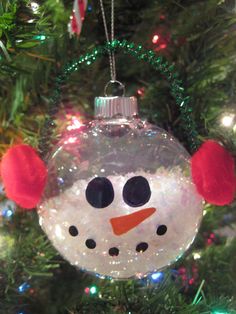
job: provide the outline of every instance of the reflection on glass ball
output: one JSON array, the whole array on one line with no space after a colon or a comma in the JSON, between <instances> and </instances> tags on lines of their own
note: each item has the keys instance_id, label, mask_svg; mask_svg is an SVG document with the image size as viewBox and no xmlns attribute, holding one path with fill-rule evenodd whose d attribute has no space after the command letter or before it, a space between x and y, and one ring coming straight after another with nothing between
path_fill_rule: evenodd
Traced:
<instances>
[{"instance_id":1,"label":"reflection on glass ball","mask_svg":"<svg viewBox=\"0 0 236 314\"><path fill-rule=\"evenodd\" d=\"M39 208L40 224L58 251L72 264L82 269L99 275L122 279L136 276L141 277L169 265L181 257L193 241L197 232L202 215L202 199L197 193L194 185L191 180L190 167L190 156L180 143L164 130L137 119L116 118L107 120L96 120L87 125L64 136L52 154L48 164L49 178L42 202Z\"/></svg>"}]
</instances>

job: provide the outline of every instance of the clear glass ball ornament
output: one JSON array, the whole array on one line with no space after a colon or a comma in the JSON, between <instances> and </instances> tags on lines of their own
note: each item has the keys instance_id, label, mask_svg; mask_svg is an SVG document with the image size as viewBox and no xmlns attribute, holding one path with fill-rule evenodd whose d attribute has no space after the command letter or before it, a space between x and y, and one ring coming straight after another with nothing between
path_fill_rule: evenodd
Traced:
<instances>
[{"instance_id":1,"label":"clear glass ball ornament","mask_svg":"<svg viewBox=\"0 0 236 314\"><path fill-rule=\"evenodd\" d=\"M55 148L48 163L48 181L42 202L39 207L40 224L58 251L72 264L77 266L81 269L101 276L120 279L130 278L136 276L140 278L169 265L179 259L190 246L194 239L198 230L202 215L203 200L198 194L191 179L190 164L190 155L176 139L165 131L132 115L136 110L133 102L129 102L128 97L117 97L119 103L110 107L105 99L105 112L101 105L99 110L103 118L95 120L64 136ZM126 98L125 102L118 99Z\"/></svg>"}]
</instances>

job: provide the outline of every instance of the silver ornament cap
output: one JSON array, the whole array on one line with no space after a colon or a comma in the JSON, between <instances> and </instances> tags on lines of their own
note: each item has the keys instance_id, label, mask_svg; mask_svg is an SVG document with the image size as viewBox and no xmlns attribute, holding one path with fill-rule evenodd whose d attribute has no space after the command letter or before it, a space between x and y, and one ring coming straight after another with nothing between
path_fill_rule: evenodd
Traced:
<instances>
[{"instance_id":1,"label":"silver ornament cap","mask_svg":"<svg viewBox=\"0 0 236 314\"><path fill-rule=\"evenodd\" d=\"M109 96L105 97L96 97L95 100L95 117L104 118L109 118L113 117L117 115L120 115L124 117L131 117L138 114L137 98L133 96L132 97L118 96Z\"/></svg>"}]
</instances>

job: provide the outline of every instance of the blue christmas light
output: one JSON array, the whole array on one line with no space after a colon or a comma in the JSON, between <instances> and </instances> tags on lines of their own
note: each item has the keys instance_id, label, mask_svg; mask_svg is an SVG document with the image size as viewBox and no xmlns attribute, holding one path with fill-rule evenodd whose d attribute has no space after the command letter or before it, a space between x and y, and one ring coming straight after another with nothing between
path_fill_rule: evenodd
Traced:
<instances>
[{"instance_id":1,"label":"blue christmas light","mask_svg":"<svg viewBox=\"0 0 236 314\"><path fill-rule=\"evenodd\" d=\"M90 12L92 11L92 5L88 5L87 9L89 13Z\"/></svg>"},{"instance_id":2,"label":"blue christmas light","mask_svg":"<svg viewBox=\"0 0 236 314\"><path fill-rule=\"evenodd\" d=\"M12 218L13 214L15 213L16 207L15 203L9 200L5 200L7 201L2 202L0 206L1 208L1 214L4 218L8 219Z\"/></svg>"},{"instance_id":3,"label":"blue christmas light","mask_svg":"<svg viewBox=\"0 0 236 314\"><path fill-rule=\"evenodd\" d=\"M9 207L11 206L8 206L2 210L2 216L6 218L11 218L14 213L14 211Z\"/></svg>"},{"instance_id":4,"label":"blue christmas light","mask_svg":"<svg viewBox=\"0 0 236 314\"><path fill-rule=\"evenodd\" d=\"M63 185L64 183L64 182L63 178L59 177L57 179L59 185Z\"/></svg>"},{"instance_id":5,"label":"blue christmas light","mask_svg":"<svg viewBox=\"0 0 236 314\"><path fill-rule=\"evenodd\" d=\"M30 284L26 282L23 283L19 286L17 290L18 290L18 292L22 294L23 293L29 289L30 288Z\"/></svg>"},{"instance_id":6,"label":"blue christmas light","mask_svg":"<svg viewBox=\"0 0 236 314\"><path fill-rule=\"evenodd\" d=\"M155 272L157 273L153 273L151 276L152 280L155 282L161 282L162 281L164 277L164 273L162 272Z\"/></svg>"}]
</instances>

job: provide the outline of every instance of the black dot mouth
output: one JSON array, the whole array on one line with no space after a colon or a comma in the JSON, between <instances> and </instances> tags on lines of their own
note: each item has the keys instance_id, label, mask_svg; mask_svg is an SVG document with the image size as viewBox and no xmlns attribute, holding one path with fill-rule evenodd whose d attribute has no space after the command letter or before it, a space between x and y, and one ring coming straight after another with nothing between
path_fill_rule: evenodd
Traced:
<instances>
[{"instance_id":1,"label":"black dot mouth","mask_svg":"<svg viewBox=\"0 0 236 314\"><path fill-rule=\"evenodd\" d=\"M144 253L148 248L148 246L149 246L147 242L141 242L136 245L136 252L140 253ZM159 236L163 236L167 231L167 226L164 224L162 224L158 226L156 230L156 234ZM95 249L97 245L95 240L91 239L87 239L85 242L86 247L89 249ZM108 250L108 254L112 257L116 257L119 255L120 251L117 247L112 247ZM73 237L75 237L79 235L79 232L76 226L72 225L71 225L68 230L70 235Z\"/></svg>"},{"instance_id":2,"label":"black dot mouth","mask_svg":"<svg viewBox=\"0 0 236 314\"><path fill-rule=\"evenodd\" d=\"M72 237L74 237L78 236L79 233L77 228L76 227L76 226L71 225L69 228L69 232Z\"/></svg>"},{"instance_id":3,"label":"black dot mouth","mask_svg":"<svg viewBox=\"0 0 236 314\"><path fill-rule=\"evenodd\" d=\"M148 248L148 243L144 242L140 242L136 247L136 252L141 253L145 252Z\"/></svg>"},{"instance_id":4,"label":"black dot mouth","mask_svg":"<svg viewBox=\"0 0 236 314\"><path fill-rule=\"evenodd\" d=\"M92 239L88 239L85 241L85 245L88 247L86 248L93 249L96 247L96 242Z\"/></svg>"},{"instance_id":5,"label":"black dot mouth","mask_svg":"<svg viewBox=\"0 0 236 314\"><path fill-rule=\"evenodd\" d=\"M164 235L167 231L167 226L163 224L161 225L160 225L157 227L156 234L160 236Z\"/></svg>"},{"instance_id":6,"label":"black dot mouth","mask_svg":"<svg viewBox=\"0 0 236 314\"><path fill-rule=\"evenodd\" d=\"M113 256L118 256L119 254L119 249L117 247L114 247L110 248L108 252L110 256L115 257Z\"/></svg>"}]
</instances>

